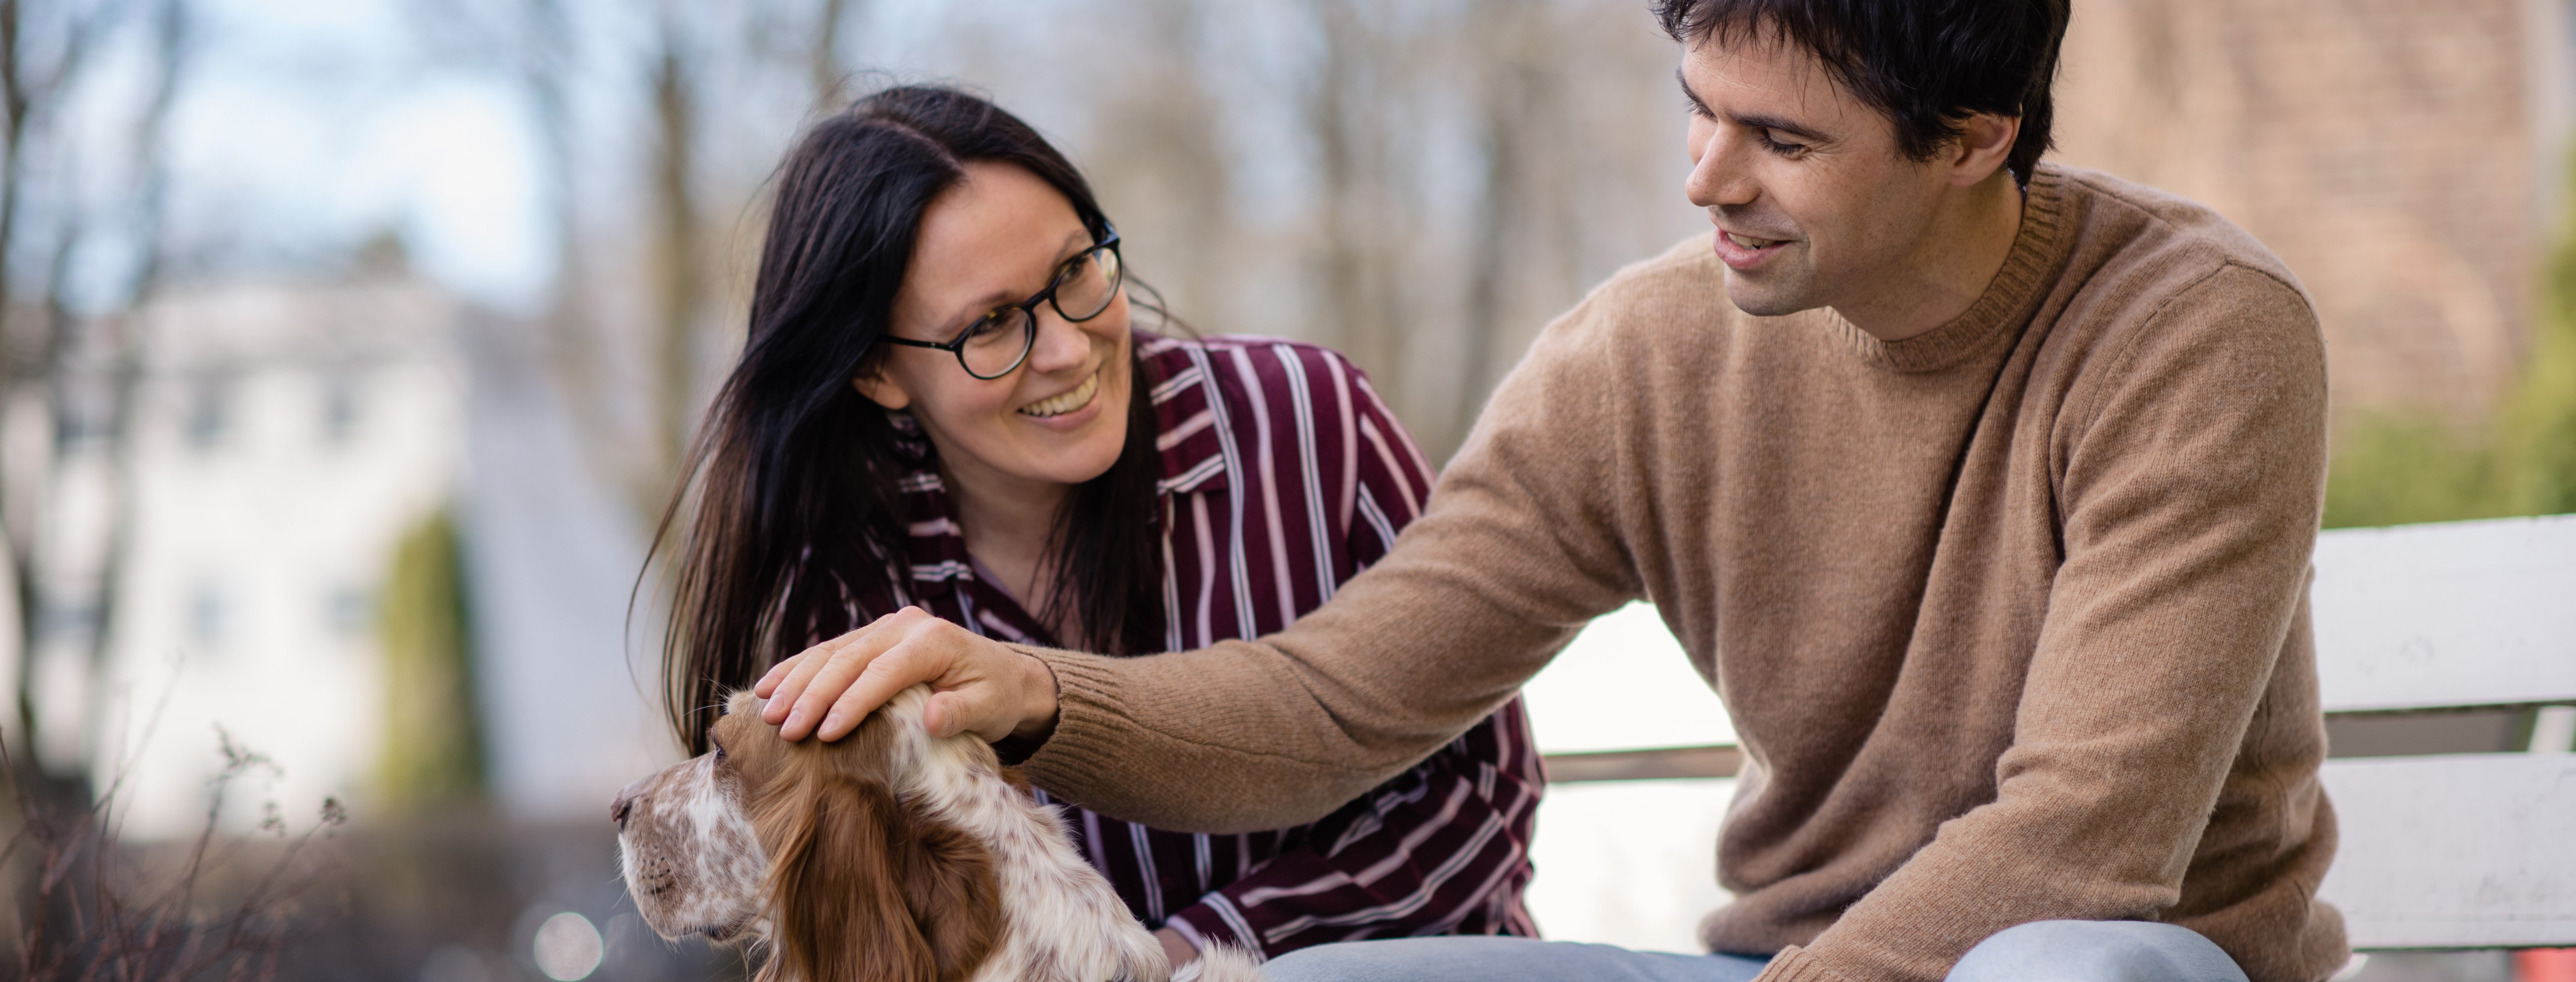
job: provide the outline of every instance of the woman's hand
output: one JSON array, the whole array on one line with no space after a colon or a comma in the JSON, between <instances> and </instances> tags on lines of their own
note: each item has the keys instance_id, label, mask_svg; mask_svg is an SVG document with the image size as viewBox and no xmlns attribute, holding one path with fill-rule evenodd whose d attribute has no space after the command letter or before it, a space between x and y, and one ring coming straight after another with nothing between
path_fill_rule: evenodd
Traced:
<instances>
[{"instance_id":1,"label":"woman's hand","mask_svg":"<svg viewBox=\"0 0 2576 982\"><path fill-rule=\"evenodd\" d=\"M813 733L828 742L850 734L867 715L901 690L926 681L934 688L922 720L932 737L945 737L970 732L992 743L1014 736L1034 740L1052 729L1057 712L1056 680L1043 662L911 606L777 663L755 686L754 693L768 700L762 712L763 721L781 726L780 734L793 742Z\"/></svg>"}]
</instances>

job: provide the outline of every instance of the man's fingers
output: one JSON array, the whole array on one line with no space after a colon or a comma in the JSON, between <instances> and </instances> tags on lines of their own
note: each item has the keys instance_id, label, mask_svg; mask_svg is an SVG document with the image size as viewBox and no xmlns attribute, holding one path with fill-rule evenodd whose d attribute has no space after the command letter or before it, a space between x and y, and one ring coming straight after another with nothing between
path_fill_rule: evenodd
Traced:
<instances>
[{"instance_id":1,"label":"man's fingers","mask_svg":"<svg viewBox=\"0 0 2576 982\"><path fill-rule=\"evenodd\" d=\"M937 740L963 733L977 715L973 688L935 692L929 699L923 713L923 724L929 735Z\"/></svg>"},{"instance_id":2,"label":"man's fingers","mask_svg":"<svg viewBox=\"0 0 2576 982\"><path fill-rule=\"evenodd\" d=\"M867 715L902 690L918 683L936 681L947 675L954 661L938 643L943 622L929 621L904 632L903 638L870 660L824 714L818 733L825 741L836 740L854 730Z\"/></svg>"},{"instance_id":3,"label":"man's fingers","mask_svg":"<svg viewBox=\"0 0 2576 982\"><path fill-rule=\"evenodd\" d=\"M768 699L775 694L780 684L792 670L803 658L803 652L781 661L772 667L755 685L753 691L755 695L763 699ZM776 722L765 718L764 722ZM764 717L768 713L764 708Z\"/></svg>"},{"instance_id":4,"label":"man's fingers","mask_svg":"<svg viewBox=\"0 0 2576 982\"><path fill-rule=\"evenodd\" d=\"M802 739L809 734L847 689L862 673L874 654L866 638L859 642L834 651L812 675L795 699L790 712L781 726L781 735L792 741Z\"/></svg>"},{"instance_id":5,"label":"man's fingers","mask_svg":"<svg viewBox=\"0 0 2576 982\"><path fill-rule=\"evenodd\" d=\"M816 676L829 664L833 651L809 650L796 657L795 662L764 706L763 722L784 725L790 718L790 710L796 707ZM790 739L801 738L793 735Z\"/></svg>"}]
</instances>

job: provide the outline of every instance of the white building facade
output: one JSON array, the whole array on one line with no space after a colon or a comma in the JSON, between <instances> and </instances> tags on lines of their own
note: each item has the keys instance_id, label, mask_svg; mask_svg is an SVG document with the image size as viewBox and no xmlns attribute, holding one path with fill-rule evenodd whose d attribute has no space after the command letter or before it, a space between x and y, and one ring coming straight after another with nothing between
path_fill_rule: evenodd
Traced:
<instances>
[{"instance_id":1,"label":"white building facade","mask_svg":"<svg viewBox=\"0 0 2576 982\"><path fill-rule=\"evenodd\" d=\"M96 716L89 760L96 787L114 786L128 835L158 837L191 833L203 823L213 779L224 767L216 728L275 764L232 790L224 825L255 825L268 801L300 824L329 796L363 807L383 739L384 676L376 602L401 537L454 500L462 477L466 384L456 344L461 308L448 294L406 276L387 274L326 283L229 283L173 293L140 313L145 363L132 422L132 531L106 661L89 701Z\"/></svg>"}]
</instances>

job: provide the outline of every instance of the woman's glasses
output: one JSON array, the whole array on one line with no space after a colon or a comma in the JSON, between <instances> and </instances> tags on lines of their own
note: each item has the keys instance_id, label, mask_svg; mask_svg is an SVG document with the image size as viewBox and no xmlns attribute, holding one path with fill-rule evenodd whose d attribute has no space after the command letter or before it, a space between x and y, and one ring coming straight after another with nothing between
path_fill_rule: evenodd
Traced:
<instances>
[{"instance_id":1,"label":"woman's glasses","mask_svg":"<svg viewBox=\"0 0 2576 982\"><path fill-rule=\"evenodd\" d=\"M995 380L1017 369L1033 347L1037 327L1035 311L1040 304L1051 304L1067 322L1086 322L1105 311L1117 294L1124 279L1117 231L1105 227L1105 236L1094 245L1064 263L1046 288L1021 302L996 309L981 317L948 343L934 343L886 335L880 339L892 344L948 351L955 355L964 369L977 379Z\"/></svg>"}]
</instances>

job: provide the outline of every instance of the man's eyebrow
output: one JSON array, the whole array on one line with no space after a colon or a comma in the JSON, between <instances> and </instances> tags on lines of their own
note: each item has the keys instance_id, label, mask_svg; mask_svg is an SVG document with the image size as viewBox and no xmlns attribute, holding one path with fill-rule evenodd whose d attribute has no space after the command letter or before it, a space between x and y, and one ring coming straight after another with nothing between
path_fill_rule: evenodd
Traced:
<instances>
[{"instance_id":1,"label":"man's eyebrow","mask_svg":"<svg viewBox=\"0 0 2576 982\"><path fill-rule=\"evenodd\" d=\"M1798 123L1777 117L1761 115L1730 116L1730 121L1740 126L1779 131L1812 143L1830 142L1830 137Z\"/></svg>"},{"instance_id":2,"label":"man's eyebrow","mask_svg":"<svg viewBox=\"0 0 2576 982\"><path fill-rule=\"evenodd\" d=\"M1700 114L1714 116L1714 113L1696 93L1691 87L1683 70L1677 68L1674 73L1674 77L1690 106Z\"/></svg>"},{"instance_id":3,"label":"man's eyebrow","mask_svg":"<svg viewBox=\"0 0 2576 982\"><path fill-rule=\"evenodd\" d=\"M1814 143L1830 142L1830 137L1811 128L1783 118L1765 115L1732 115L1725 117L1727 121L1739 126L1775 130ZM1691 87L1684 72L1676 69L1675 79L1692 108L1701 114L1715 118L1720 116L1704 102Z\"/></svg>"}]
</instances>

